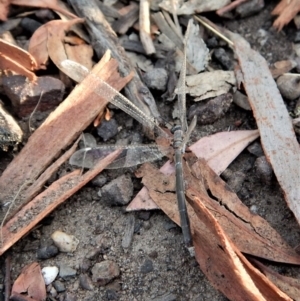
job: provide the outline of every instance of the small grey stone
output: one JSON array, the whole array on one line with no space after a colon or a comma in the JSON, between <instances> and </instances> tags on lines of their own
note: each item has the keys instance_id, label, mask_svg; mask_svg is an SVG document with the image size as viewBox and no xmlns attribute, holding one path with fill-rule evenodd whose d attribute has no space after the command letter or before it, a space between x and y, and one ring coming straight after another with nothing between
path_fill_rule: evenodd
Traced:
<instances>
[{"instance_id":1,"label":"small grey stone","mask_svg":"<svg viewBox=\"0 0 300 301\"><path fill-rule=\"evenodd\" d=\"M116 205L125 205L129 203L133 194L133 184L131 178L125 175L122 175L104 186L101 190L101 200L105 202L109 205L111 206Z\"/></svg>"},{"instance_id":2,"label":"small grey stone","mask_svg":"<svg viewBox=\"0 0 300 301\"><path fill-rule=\"evenodd\" d=\"M37 251L37 258L40 259L48 259L57 255L58 253L59 252L57 247L53 245L51 245L42 248L38 250Z\"/></svg>"},{"instance_id":3,"label":"small grey stone","mask_svg":"<svg viewBox=\"0 0 300 301\"><path fill-rule=\"evenodd\" d=\"M57 280L53 282L53 286L56 290L58 293L64 292L66 290L65 286L61 281Z\"/></svg>"},{"instance_id":4,"label":"small grey stone","mask_svg":"<svg viewBox=\"0 0 300 301\"><path fill-rule=\"evenodd\" d=\"M168 78L168 76L167 71L163 68L155 68L151 70L147 72L146 72L143 78L146 84L149 88L158 90L165 91Z\"/></svg>"},{"instance_id":5,"label":"small grey stone","mask_svg":"<svg viewBox=\"0 0 300 301\"><path fill-rule=\"evenodd\" d=\"M107 180L107 177L102 174L100 174L94 178L94 179L90 182L94 185L98 187L101 187L106 184Z\"/></svg>"},{"instance_id":6,"label":"small grey stone","mask_svg":"<svg viewBox=\"0 0 300 301\"><path fill-rule=\"evenodd\" d=\"M150 211L142 211L138 213L138 218L142 220L146 221L150 219L151 213Z\"/></svg>"},{"instance_id":7,"label":"small grey stone","mask_svg":"<svg viewBox=\"0 0 300 301\"><path fill-rule=\"evenodd\" d=\"M85 274L81 274L79 277L79 283L82 288L86 290L93 290L94 287L90 278Z\"/></svg>"},{"instance_id":8,"label":"small grey stone","mask_svg":"<svg viewBox=\"0 0 300 301\"><path fill-rule=\"evenodd\" d=\"M233 95L233 102L238 106L245 110L251 111L252 110L248 100L248 97L244 94L237 90Z\"/></svg>"},{"instance_id":9,"label":"small grey stone","mask_svg":"<svg viewBox=\"0 0 300 301\"><path fill-rule=\"evenodd\" d=\"M168 231L172 229L177 227L177 225L173 222L169 220L165 222L164 225L164 229Z\"/></svg>"},{"instance_id":10,"label":"small grey stone","mask_svg":"<svg viewBox=\"0 0 300 301\"><path fill-rule=\"evenodd\" d=\"M65 295L64 301L77 301L77 298L74 294L67 292Z\"/></svg>"},{"instance_id":11,"label":"small grey stone","mask_svg":"<svg viewBox=\"0 0 300 301\"><path fill-rule=\"evenodd\" d=\"M257 142L252 143L249 147L248 145L247 149L249 152L257 157L263 156L264 154L261 144Z\"/></svg>"},{"instance_id":12,"label":"small grey stone","mask_svg":"<svg viewBox=\"0 0 300 301\"><path fill-rule=\"evenodd\" d=\"M102 141L106 141L115 136L118 132L118 125L115 119L111 118L109 121L103 120L99 126L97 128L97 132L99 136L104 140Z\"/></svg>"},{"instance_id":13,"label":"small grey stone","mask_svg":"<svg viewBox=\"0 0 300 301\"><path fill-rule=\"evenodd\" d=\"M63 264L60 264L59 276L64 279L67 280L72 277L76 276L76 270L70 267Z\"/></svg>"},{"instance_id":14,"label":"small grey stone","mask_svg":"<svg viewBox=\"0 0 300 301\"><path fill-rule=\"evenodd\" d=\"M108 289L105 294L107 300L112 300L110 301L119 300L119 296L118 295L114 290Z\"/></svg>"},{"instance_id":15,"label":"small grey stone","mask_svg":"<svg viewBox=\"0 0 300 301\"><path fill-rule=\"evenodd\" d=\"M148 259L146 259L142 265L140 270L142 274L143 273L146 274L152 272L153 270L153 264L152 260Z\"/></svg>"},{"instance_id":16,"label":"small grey stone","mask_svg":"<svg viewBox=\"0 0 300 301\"><path fill-rule=\"evenodd\" d=\"M224 48L215 48L213 52L213 56L216 60L220 62L220 63L225 69L226 70L233 70L233 54L230 55L228 52L226 52Z\"/></svg>"},{"instance_id":17,"label":"small grey stone","mask_svg":"<svg viewBox=\"0 0 300 301\"><path fill-rule=\"evenodd\" d=\"M250 0L245 3L241 3L236 9L236 13L242 18L248 17L252 15L256 14L261 11L264 7L264 0Z\"/></svg>"},{"instance_id":18,"label":"small grey stone","mask_svg":"<svg viewBox=\"0 0 300 301\"><path fill-rule=\"evenodd\" d=\"M55 298L58 294L56 290L52 285L49 291L50 295Z\"/></svg>"},{"instance_id":19,"label":"small grey stone","mask_svg":"<svg viewBox=\"0 0 300 301\"><path fill-rule=\"evenodd\" d=\"M85 258L84 258L80 264L80 271L84 273L85 272L86 272L90 269L91 265L91 261L89 259Z\"/></svg>"},{"instance_id":20,"label":"small grey stone","mask_svg":"<svg viewBox=\"0 0 300 301\"><path fill-rule=\"evenodd\" d=\"M245 173L244 173L240 171L235 171L237 172L233 172L231 176L227 182L228 186L235 192L239 192L242 187L244 181L246 177Z\"/></svg>"},{"instance_id":21,"label":"small grey stone","mask_svg":"<svg viewBox=\"0 0 300 301\"><path fill-rule=\"evenodd\" d=\"M255 165L256 171L259 177L260 177L264 184L270 185L272 181L273 175L273 170L271 165L267 160L265 156L260 156L262 157L257 158L255 162Z\"/></svg>"},{"instance_id":22,"label":"small grey stone","mask_svg":"<svg viewBox=\"0 0 300 301\"><path fill-rule=\"evenodd\" d=\"M98 285L103 286L105 285L115 278L119 276L120 272L120 270L118 266L115 262L110 260L106 260L95 264L92 269L92 278L93 282L98 283Z\"/></svg>"}]
</instances>

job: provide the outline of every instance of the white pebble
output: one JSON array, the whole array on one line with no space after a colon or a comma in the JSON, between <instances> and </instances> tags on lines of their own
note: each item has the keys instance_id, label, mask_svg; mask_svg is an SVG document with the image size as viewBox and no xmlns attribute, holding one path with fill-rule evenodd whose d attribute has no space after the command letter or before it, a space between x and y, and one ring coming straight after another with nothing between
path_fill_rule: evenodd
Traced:
<instances>
[{"instance_id":1,"label":"white pebble","mask_svg":"<svg viewBox=\"0 0 300 301\"><path fill-rule=\"evenodd\" d=\"M60 252L74 252L76 249L78 245L79 241L75 236L71 235L69 235L61 231L55 231L51 236L52 240L53 240L55 245L56 245Z\"/></svg>"},{"instance_id":2,"label":"white pebble","mask_svg":"<svg viewBox=\"0 0 300 301\"><path fill-rule=\"evenodd\" d=\"M57 267L55 266L50 267L50 266L48 267L44 267L42 270L42 274L46 285L48 285L52 283L55 279L57 276L59 271Z\"/></svg>"}]
</instances>

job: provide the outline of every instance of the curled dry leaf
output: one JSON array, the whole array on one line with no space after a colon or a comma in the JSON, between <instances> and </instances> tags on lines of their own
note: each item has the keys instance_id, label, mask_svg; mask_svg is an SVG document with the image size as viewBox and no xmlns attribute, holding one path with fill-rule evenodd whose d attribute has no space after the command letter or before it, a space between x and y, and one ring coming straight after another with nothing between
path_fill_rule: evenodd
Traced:
<instances>
[{"instance_id":1,"label":"curled dry leaf","mask_svg":"<svg viewBox=\"0 0 300 301\"><path fill-rule=\"evenodd\" d=\"M27 296L36 300L41 301L46 299L46 291L44 279L42 275L40 266L36 261L26 266L22 269L21 273L14 283L12 289L12 296L14 293L21 294L27 293Z\"/></svg>"},{"instance_id":2,"label":"curled dry leaf","mask_svg":"<svg viewBox=\"0 0 300 301\"><path fill-rule=\"evenodd\" d=\"M239 35L227 32L230 38L234 43L234 47L243 76L243 83L248 96L248 99L253 111L260 134L262 146L267 159L271 164L278 181L283 191L286 202L300 224L300 188L299 184L300 172L300 155L299 146L293 128L292 122L285 105L270 71L267 63L263 57L257 52L251 49L249 44Z\"/></svg>"},{"instance_id":3,"label":"curled dry leaf","mask_svg":"<svg viewBox=\"0 0 300 301\"><path fill-rule=\"evenodd\" d=\"M240 251L250 253L254 252L257 256L261 256L285 261L289 258L292 262L300 264L300 258L293 249L289 247L271 227L261 217L253 215L241 202L237 203L237 198L225 183L221 184L222 180L205 165L205 161L201 160L201 171L205 168L205 172L212 173L204 177L210 179L209 187L205 186L204 182L192 176L190 171L185 165L185 173L188 199L193 208L188 204L188 208L197 260L202 270L209 279L213 286L221 291L232 300L292 300L279 290L263 275L253 268ZM178 224L180 220L177 205L175 191L175 178L163 175L155 168L149 164L144 164L138 174L143 177L143 183L148 188L150 195L171 219ZM220 200L224 198L232 203L227 210L228 203L222 205L209 197L207 189ZM217 195L222 189L223 196Z\"/></svg>"},{"instance_id":4,"label":"curled dry leaf","mask_svg":"<svg viewBox=\"0 0 300 301\"><path fill-rule=\"evenodd\" d=\"M37 64L35 58L31 54L19 47L15 45L11 44L7 42L0 38L0 70L9 70L17 73L18 74L23 75L27 77L33 82L36 78L35 74L31 71L37 69Z\"/></svg>"},{"instance_id":5,"label":"curled dry leaf","mask_svg":"<svg viewBox=\"0 0 300 301\"><path fill-rule=\"evenodd\" d=\"M49 22L42 26L37 29L33 35L30 40L29 47L29 52L36 58L37 64L39 69L45 69L49 56L55 64L59 67L61 61L68 59L68 57L66 53L64 40L66 36L66 33L70 30L73 25L84 22L84 20L82 19L77 18L70 21L54 20ZM78 63L83 63L79 61Z\"/></svg>"},{"instance_id":6,"label":"curled dry leaf","mask_svg":"<svg viewBox=\"0 0 300 301\"><path fill-rule=\"evenodd\" d=\"M298 0L281 0L281 2L276 6L272 12L272 15L279 15L278 17L273 24L274 27L279 31L295 17L300 10L300 1Z\"/></svg>"}]
</instances>

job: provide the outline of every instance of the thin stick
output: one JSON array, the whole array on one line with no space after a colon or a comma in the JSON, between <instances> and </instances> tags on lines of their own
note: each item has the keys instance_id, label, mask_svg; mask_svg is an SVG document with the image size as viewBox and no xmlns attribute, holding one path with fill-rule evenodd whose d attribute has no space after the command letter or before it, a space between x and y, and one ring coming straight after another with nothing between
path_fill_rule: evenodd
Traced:
<instances>
[{"instance_id":1,"label":"thin stick","mask_svg":"<svg viewBox=\"0 0 300 301\"><path fill-rule=\"evenodd\" d=\"M233 47L234 45L235 44L219 31L218 27L210 22L210 24L208 24L208 21L204 21L204 18L202 17L194 16L195 19L204 26L218 36L226 42L231 46Z\"/></svg>"},{"instance_id":2,"label":"thin stick","mask_svg":"<svg viewBox=\"0 0 300 301\"><path fill-rule=\"evenodd\" d=\"M32 133L31 128L31 120L40 103L43 95L44 91L42 91L39 99L37 104L36 105L34 109L30 115L28 123L30 133Z\"/></svg>"},{"instance_id":3,"label":"thin stick","mask_svg":"<svg viewBox=\"0 0 300 301\"><path fill-rule=\"evenodd\" d=\"M151 38L150 17L150 8L149 1L147 0L140 0L140 7L139 22L140 32L139 30L140 35L140 39L143 45L146 54L150 55L154 53L155 53L155 48L153 42Z\"/></svg>"},{"instance_id":4,"label":"thin stick","mask_svg":"<svg viewBox=\"0 0 300 301\"><path fill-rule=\"evenodd\" d=\"M5 260L5 300L3 301L9 301L10 297L11 287L11 257L12 256L8 255Z\"/></svg>"}]
</instances>

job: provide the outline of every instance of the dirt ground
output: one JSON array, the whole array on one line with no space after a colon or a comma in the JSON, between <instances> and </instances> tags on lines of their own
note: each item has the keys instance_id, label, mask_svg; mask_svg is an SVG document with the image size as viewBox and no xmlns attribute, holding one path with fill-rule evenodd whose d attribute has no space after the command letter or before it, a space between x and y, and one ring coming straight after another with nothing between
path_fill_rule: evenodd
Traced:
<instances>
[{"instance_id":1,"label":"dirt ground","mask_svg":"<svg viewBox=\"0 0 300 301\"><path fill-rule=\"evenodd\" d=\"M12 277L14 281L24 266L37 260L36 250L51 243L51 234L58 229L74 236L80 241L75 253L61 253L50 259L39 261L42 267L66 265L76 270L77 274L69 280L63 281L66 290L55 297L49 294L49 300L123 300L168 301L191 300L200 301L204 300L225 301L225 297L212 287L199 268L195 259L191 258L184 246L180 228L175 225L160 211L125 213L126 206L111 206L102 202L98 194L99 187L90 183L53 212L40 226L21 240L6 253L12 255ZM258 177L254 164L256 157L246 150L230 165L229 170L243 172L246 176L238 195L247 206L255 208L256 212L270 223L292 247L298 246L300 239L300 228L284 201L283 195L275 179L268 186ZM297 31L291 24L278 34L272 27L273 18L269 15L276 2L272 2L256 15L232 21L224 21L223 25L245 37L254 49L260 52L270 64L275 62L293 57L292 43ZM201 137L217 132L235 129L236 121L241 121L240 129L255 129L255 122L251 112L242 110L233 103L226 115L212 125L198 126L192 135L191 141L196 141ZM79 277L83 272L83 265L87 265L86 274L90 277L90 270L96 262L109 259L116 262L120 269L120 276L105 286L94 285L92 290L83 289L79 283ZM141 187L140 181L133 176L134 167L126 170L106 171L100 176L108 182L121 174L132 176L135 195ZM131 246L126 250L121 246L126 226L129 222L130 216L135 216L135 231ZM281 265L276 265L276 269L286 275L300 278L299 268ZM0 167L1 173L12 158L13 154L0 152ZM170 113L172 104L158 100L158 107L165 116ZM134 131L141 132L134 120L134 126L119 133L117 138L133 135ZM114 111L119 127L128 122L128 117L120 111ZM60 171L60 176L72 168L67 164ZM4 270L0 269L0 286L4 281ZM0 258L0 266L4 266L5 255ZM293 103L288 103L288 108L293 109ZM102 248L98 253L99 242Z\"/></svg>"}]
</instances>

